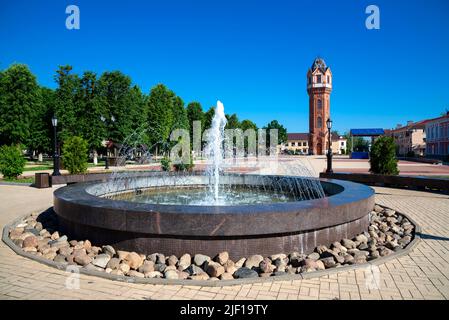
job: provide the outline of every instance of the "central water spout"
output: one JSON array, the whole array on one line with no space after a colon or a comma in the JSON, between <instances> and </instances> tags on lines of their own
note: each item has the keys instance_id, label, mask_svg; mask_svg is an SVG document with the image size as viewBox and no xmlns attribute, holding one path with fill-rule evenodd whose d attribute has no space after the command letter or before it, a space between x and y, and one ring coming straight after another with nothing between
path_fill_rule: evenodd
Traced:
<instances>
[{"instance_id":1,"label":"central water spout","mask_svg":"<svg viewBox=\"0 0 449 320\"><path fill-rule=\"evenodd\" d=\"M211 161L208 167L207 171L209 175L211 182L211 186L213 189L213 193L215 201L217 201L219 197L219 186L220 172L222 169L223 157L223 153L224 131L227 121L224 111L224 105L219 101L217 101L217 104L209 133L209 138L208 143L206 147L206 152L207 158Z\"/></svg>"}]
</instances>

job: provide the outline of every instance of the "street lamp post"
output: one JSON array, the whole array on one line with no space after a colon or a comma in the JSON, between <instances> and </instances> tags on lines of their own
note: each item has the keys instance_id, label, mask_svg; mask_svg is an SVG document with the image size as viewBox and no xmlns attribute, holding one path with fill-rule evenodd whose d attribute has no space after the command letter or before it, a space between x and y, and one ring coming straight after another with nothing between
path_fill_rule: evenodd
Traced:
<instances>
[{"instance_id":1,"label":"street lamp post","mask_svg":"<svg viewBox=\"0 0 449 320\"><path fill-rule=\"evenodd\" d=\"M58 120L55 115L52 118L52 124L54 131L54 148L53 163L53 167L54 167L52 175L55 176L57 176L61 175L61 174L59 170L60 165L59 156L57 145L57 126Z\"/></svg>"},{"instance_id":2,"label":"street lamp post","mask_svg":"<svg viewBox=\"0 0 449 320\"><path fill-rule=\"evenodd\" d=\"M332 141L331 140L331 136L332 120L329 118L326 122L327 127L328 131L328 143L327 162L327 168L326 173L333 173L332 166L332 149L331 145Z\"/></svg>"}]
</instances>

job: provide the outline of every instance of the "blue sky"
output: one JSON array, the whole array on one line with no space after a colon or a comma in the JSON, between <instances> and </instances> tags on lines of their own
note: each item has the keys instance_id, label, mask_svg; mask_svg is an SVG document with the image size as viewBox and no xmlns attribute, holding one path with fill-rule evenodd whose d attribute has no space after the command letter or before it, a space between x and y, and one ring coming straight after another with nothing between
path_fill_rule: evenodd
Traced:
<instances>
[{"instance_id":1,"label":"blue sky","mask_svg":"<svg viewBox=\"0 0 449 320\"><path fill-rule=\"evenodd\" d=\"M111 1L60 0L49 1L0 0L0 70L15 62L26 63L36 75L41 85L56 87L53 78L58 65L71 64L78 73L89 70L99 73L109 70L121 70L147 93L154 84L163 82L187 102L197 100L207 109L219 99L223 102L227 113L237 113L240 119L251 119L261 126L273 119L278 119L291 132L308 131L308 97L306 91L306 73L316 55L323 57L331 68L334 76L334 88L331 98L331 113L336 129L343 132L351 128L378 127L388 128L407 121L439 116L449 105L449 0L386 1L324 0L320 1L282 0L217 0ZM80 30L68 30L65 26L65 8L70 4L78 5L81 12ZM380 30L368 30L365 26L365 9L370 3L380 7Z\"/></svg>"}]
</instances>

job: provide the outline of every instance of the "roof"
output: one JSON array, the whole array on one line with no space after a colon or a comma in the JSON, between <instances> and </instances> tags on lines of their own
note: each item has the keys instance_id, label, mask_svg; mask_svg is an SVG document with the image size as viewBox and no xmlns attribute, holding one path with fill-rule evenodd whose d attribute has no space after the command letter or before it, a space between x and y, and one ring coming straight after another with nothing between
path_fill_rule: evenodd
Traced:
<instances>
[{"instance_id":1,"label":"roof","mask_svg":"<svg viewBox=\"0 0 449 320\"><path fill-rule=\"evenodd\" d=\"M368 128L366 129L351 129L350 131L350 135L355 136L377 136L384 135L384 129L380 128Z\"/></svg>"},{"instance_id":2,"label":"roof","mask_svg":"<svg viewBox=\"0 0 449 320\"><path fill-rule=\"evenodd\" d=\"M425 120L426 124L430 122L437 121L447 118L449 118L449 111L448 113L442 116L435 118Z\"/></svg>"},{"instance_id":3,"label":"roof","mask_svg":"<svg viewBox=\"0 0 449 320\"><path fill-rule=\"evenodd\" d=\"M309 138L309 134L307 133L288 133L287 136L287 140L308 140Z\"/></svg>"},{"instance_id":4,"label":"roof","mask_svg":"<svg viewBox=\"0 0 449 320\"><path fill-rule=\"evenodd\" d=\"M312 65L311 70L313 71L317 69L319 69L324 73L328 68L323 58L317 57L314 61Z\"/></svg>"}]
</instances>

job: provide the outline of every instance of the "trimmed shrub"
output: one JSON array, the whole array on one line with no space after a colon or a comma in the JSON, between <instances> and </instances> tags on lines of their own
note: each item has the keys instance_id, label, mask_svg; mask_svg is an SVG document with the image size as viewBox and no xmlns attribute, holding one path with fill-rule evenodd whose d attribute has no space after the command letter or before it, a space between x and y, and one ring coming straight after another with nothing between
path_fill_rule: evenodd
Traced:
<instances>
[{"instance_id":1,"label":"trimmed shrub","mask_svg":"<svg viewBox=\"0 0 449 320\"><path fill-rule=\"evenodd\" d=\"M392 175L398 175L399 171L397 165L396 150L396 146L392 137L383 136L376 139L371 149L370 156L370 172L377 174Z\"/></svg>"},{"instance_id":2,"label":"trimmed shrub","mask_svg":"<svg viewBox=\"0 0 449 320\"><path fill-rule=\"evenodd\" d=\"M10 145L12 146L3 145L5 146L0 147L0 171L6 179L12 179L16 178L23 173L26 161L22 154L22 152L18 146Z\"/></svg>"},{"instance_id":3,"label":"trimmed shrub","mask_svg":"<svg viewBox=\"0 0 449 320\"><path fill-rule=\"evenodd\" d=\"M163 171L170 171L171 167L171 162L169 158L167 157L163 157L165 158L161 159L161 167Z\"/></svg>"},{"instance_id":4,"label":"trimmed shrub","mask_svg":"<svg viewBox=\"0 0 449 320\"><path fill-rule=\"evenodd\" d=\"M190 157L190 159L189 163L178 163L173 165L176 172L177 171L191 171L194 167L194 165L192 157Z\"/></svg>"},{"instance_id":5,"label":"trimmed shrub","mask_svg":"<svg viewBox=\"0 0 449 320\"><path fill-rule=\"evenodd\" d=\"M74 136L67 139L64 143L62 149L62 157L64 168L68 170L70 174L75 174L84 173L87 171L88 163L88 142L78 136Z\"/></svg>"}]
</instances>

